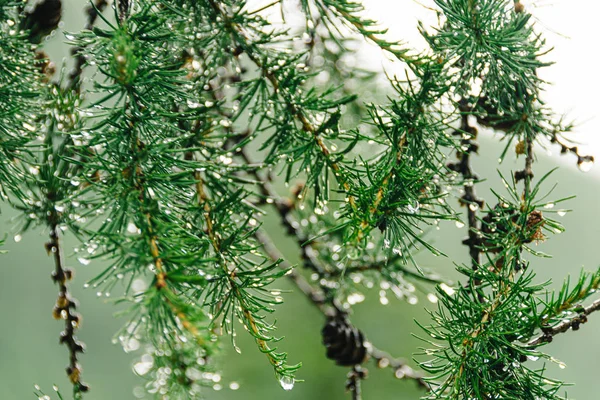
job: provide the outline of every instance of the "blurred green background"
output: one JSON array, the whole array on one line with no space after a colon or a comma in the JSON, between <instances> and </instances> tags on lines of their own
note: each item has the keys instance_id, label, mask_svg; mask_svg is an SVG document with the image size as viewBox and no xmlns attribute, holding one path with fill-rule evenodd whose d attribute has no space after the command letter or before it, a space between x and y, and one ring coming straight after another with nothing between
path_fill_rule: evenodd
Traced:
<instances>
[{"instance_id":1,"label":"blurred green background","mask_svg":"<svg viewBox=\"0 0 600 400\"><path fill-rule=\"evenodd\" d=\"M67 349L57 343L63 323L52 319L51 313L58 291L49 277L54 265L44 249L48 231L26 233L19 243L15 243L12 219L15 213L3 204L0 219L0 235L6 233L9 238L5 247L10 252L0 257L0 400L34 399L33 385L38 384L47 394L52 394L52 384L58 384L66 399L70 399L70 388L64 369L67 363ZM289 353L289 362L303 362L297 378L305 380L288 393L282 390L264 356L257 349L251 337L241 329L237 338L243 354L236 354L226 340L220 364L224 372L219 390L205 389L205 398L214 400L231 399L348 399L344 386L347 368L338 367L325 358L320 333L324 321L322 315L299 293L283 281L276 286L290 291L276 313L278 335L285 336L279 348ZM576 275L582 267L596 269L600 258L595 251L600 243L600 222L598 200L600 193L600 177L594 170L586 175L576 170L573 157L549 157L540 150L535 168L538 177L558 164L563 166L552 175L545 186L548 191L554 182L560 183L548 199L556 199L576 193L577 197L563 206L576 211L560 218L568 230L539 245L538 250L554 255L552 259L533 260L539 282L552 279L555 287L569 274ZM109 299L96 297L94 289L83 289L83 284L104 269L102 262L93 262L87 266L79 265L71 251L78 243L67 234L66 245L69 265L77 271L72 287L74 297L79 300L83 321L79 336L88 347L81 359L84 381L92 385L87 400L122 400L139 398L144 381L131 372L136 353L126 354L120 346L111 343L111 338L125 320L112 317L116 309ZM387 306L380 305L374 289L365 302L355 306L353 321L376 346L394 355L410 359L421 343L413 334L422 334L413 319L427 322L426 307L432 307L422 292L415 306L392 298ZM600 348L595 341L600 324L600 316L593 315L581 331L562 334L545 349L568 366L565 370L549 364L550 376L578 385L568 388L569 399L596 399L597 362L600 358ZM453 263L467 262L467 249L460 244L467 231L451 223L432 233L432 240L449 258L433 257L423 252L416 256L420 263L451 279L457 278ZM368 379L363 383L364 399L418 399L422 393L413 382L396 380L389 369L378 370L371 362ZM475 170L489 181L477 186L478 194L493 202L489 187L502 187L497 172L497 160L503 145L490 134L482 134L480 155L475 160ZM77 30L81 23L81 0L65 1L64 30ZM58 45L62 34L58 32L48 45L54 61L68 56L67 49ZM297 250L284 238L277 242L291 263L299 262ZM266 229L276 237L282 237L282 230L274 218L266 219ZM510 155L501 166L502 170L521 168L522 161ZM241 388L234 391L229 389L229 382L238 382Z\"/></svg>"}]
</instances>

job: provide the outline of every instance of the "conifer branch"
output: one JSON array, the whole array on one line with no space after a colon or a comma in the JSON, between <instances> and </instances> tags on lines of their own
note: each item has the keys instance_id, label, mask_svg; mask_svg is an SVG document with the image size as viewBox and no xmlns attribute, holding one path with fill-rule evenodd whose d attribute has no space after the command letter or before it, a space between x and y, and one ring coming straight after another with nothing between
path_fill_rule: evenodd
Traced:
<instances>
[{"instance_id":1,"label":"conifer branch","mask_svg":"<svg viewBox=\"0 0 600 400\"><path fill-rule=\"evenodd\" d=\"M208 0L208 1L216 15L223 19L225 27L229 30L233 40L239 47L245 51L247 55L252 61L261 71L262 75L269 81L272 86L274 93L284 101L289 111L299 122L303 131L311 136L319 150L334 174L335 178L343 189L348 193L351 189L351 185L344 170L338 162L334 160L330 150L325 144L320 135L320 130L310 120L306 113L292 100L291 95L286 87L281 87L279 79L275 73L264 63L261 57L255 50L242 28L233 21L229 17L214 0ZM355 199L351 196L349 199L350 204L355 207Z\"/></svg>"},{"instance_id":2,"label":"conifer branch","mask_svg":"<svg viewBox=\"0 0 600 400\"><path fill-rule=\"evenodd\" d=\"M189 319L184 310L171 300L173 296L177 297L177 294L173 292L168 283L169 278L166 272L164 262L160 254L159 243L159 239L154 230L155 223L150 212L145 212L144 216L147 222L146 226L147 232L145 232L148 238L148 250L151 256L156 271L155 274L154 286L159 293L163 293L161 297L172 311L173 315L178 318L184 330L188 331L195 340L202 346L203 341L199 334L197 327L192 324ZM140 203L143 205L148 202L147 195L147 188L143 187L144 178L142 171L142 166L134 163L129 169L124 171L125 175L135 174L135 178L133 187L139 194ZM131 145L131 155L134 160L141 158L137 155L145 150L146 144L140 140L136 133L136 127L132 118L127 122L128 126L128 134ZM131 97L131 104L134 109L141 107L137 103L135 97Z\"/></svg>"},{"instance_id":3,"label":"conifer branch","mask_svg":"<svg viewBox=\"0 0 600 400\"><path fill-rule=\"evenodd\" d=\"M82 265L100 257L108 260L107 268L89 282L107 296L122 282L130 319L117 336L127 352L144 345L146 353L133 369L148 378L147 391L175 398L197 398L201 387L215 385L208 375L221 334L230 334L233 347L239 324L249 332L285 390L291 390L298 365L287 366L287 354L276 352L275 324L265 318L284 300L271 284L286 276L326 319L321 332L327 358L349 370L346 386L353 399L361 399L368 359L426 390L429 400L510 398L559 400L561 384L526 362L537 357L555 360L540 349L556 335L579 328L600 305L592 296L600 287L600 271L581 274L576 284L553 291L538 283L528 257L545 255L531 245L564 228L543 208L550 204L541 192L549 173L533 182L534 147L548 139L576 157L582 171L594 162L562 135L572 127L556 121L553 111L539 100L544 86L537 69L544 67L545 44L520 0L434 0L440 23L431 29L418 26L430 48L418 54L404 43L385 38L387 31L367 16L361 1L300 0L307 22L304 32L274 26L264 12L284 3L269 0L249 11L244 2L207 0L114 0L114 16L104 15L108 0L89 1L83 31L67 37L75 64L64 83L52 83L53 65L38 45L61 21L62 0L43 0L26 8L22 1L0 0L0 196L20 212L21 232L40 225L50 230L47 252L54 257L53 279L60 290L53 316L66 321L61 340L69 349L69 375L76 399L88 388L81 380L78 358L84 347L75 337L80 319L67 284L73 273L64 266L62 232L66 226L85 246L75 250ZM382 305L390 294L414 304L418 285L437 287L427 298L438 305L423 340L431 345L419 366L428 376L371 345L350 319L353 305L365 300L364 288L378 287ZM451 287L435 274L423 272L413 256L421 247L441 256L427 238L423 226L457 218L445 196L457 184L463 188L459 203L467 208L469 264L456 267L468 284ZM479 180L473 169L477 129L471 120L495 130L507 141L501 160L516 141L516 154L525 156L524 166L507 180L501 175L502 190L492 190L498 204L485 210L473 187ZM355 53L349 45L357 36L406 64L406 79L390 78L391 94L384 104L362 104L353 85L376 75L343 62ZM283 230L296 241L304 271L285 261L274 235L263 228L257 215L273 211ZM285 182L304 179L288 196L277 193L275 171L280 168ZM84 85L82 75L87 64L95 71L93 85ZM454 152L459 159L448 164L446 157Z\"/></svg>"},{"instance_id":4,"label":"conifer branch","mask_svg":"<svg viewBox=\"0 0 600 400\"><path fill-rule=\"evenodd\" d=\"M339 1L335 0L316 0L317 4L322 11L329 9L344 21L354 28L357 32L394 57L410 66L420 64L420 57L416 57L408 54L409 50L402 47L402 43L398 42L391 42L383 38L388 32L387 29L378 27L379 24L374 20L362 18L359 14L365 11L364 7L361 3L344 0Z\"/></svg>"},{"instance_id":5,"label":"conifer branch","mask_svg":"<svg viewBox=\"0 0 600 400\"><path fill-rule=\"evenodd\" d=\"M329 276L318 260L315 252L310 243L305 243L304 236L291 216L290 212L292 208L289 203L281 200L275 189L254 170L250 170L256 178L256 182L262 195L266 198L272 200L266 203L271 204L280 213L280 221L286 228L289 234L298 239L303 258L307 266L315 271L321 276ZM325 317L332 318L339 317L343 312L333 302L330 307L325 306L327 301L332 301L327 292L323 294L317 291L300 275L292 269L291 265L284 261L279 267L292 271L286 275L317 308L322 312ZM425 388L429 387L423 379L423 375L417 372L407 365L403 360L395 358L369 344L367 348L369 356L376 361L378 368L390 367L394 372L395 377L399 379L409 379L414 380L421 386ZM351 391L353 396L361 396L360 380L366 378L366 370L362 370L358 364L348 375L347 389ZM259 230L254 234L273 261L284 258L266 234ZM440 283L438 279L428 277L405 270L407 274L430 283ZM360 270L378 269L385 267L384 263L363 266ZM240 154L248 164L252 164L251 160L243 149ZM344 272L349 273L355 270L350 268Z\"/></svg>"},{"instance_id":6,"label":"conifer branch","mask_svg":"<svg viewBox=\"0 0 600 400\"><path fill-rule=\"evenodd\" d=\"M468 239L462 242L468 246L473 270L476 271L480 264L480 254L478 232L480 228L477 218L477 211L484 208L484 202L476 196L474 184L479 180L477 176L473 171L471 165L471 159L472 155L477 153L478 147L475 141L477 134L477 129L469 125L468 118L468 114L463 114L461 118L461 129L455 133L461 136L461 152L457 154L460 160L458 164L451 164L450 169L460 173L464 182L463 189L464 193L460 200L461 206L465 206L467 213Z\"/></svg>"},{"instance_id":7,"label":"conifer branch","mask_svg":"<svg viewBox=\"0 0 600 400\"><path fill-rule=\"evenodd\" d=\"M198 171L194 171L194 176L198 205L202 208L206 224L207 233L213 248L218 257L218 262L223 270L224 275L228 277L228 282L232 291L243 314L246 325L250 331L262 353L264 353L275 370L281 376L285 376L286 372L282 367L287 367L281 365L281 359L275 356L264 337L263 329L259 328L256 320L237 284L235 280L236 276L236 269L228 269L227 265L223 262L224 257L221 253L220 241L216 235L213 227L214 225L211 216L211 211L210 200L204 188L202 177ZM274 262L279 263L281 259L275 259Z\"/></svg>"}]
</instances>

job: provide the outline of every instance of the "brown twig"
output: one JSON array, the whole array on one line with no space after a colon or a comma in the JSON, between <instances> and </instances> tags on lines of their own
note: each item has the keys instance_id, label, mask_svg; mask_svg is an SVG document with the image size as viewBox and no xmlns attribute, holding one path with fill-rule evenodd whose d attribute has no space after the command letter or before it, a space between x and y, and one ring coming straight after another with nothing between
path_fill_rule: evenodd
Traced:
<instances>
[{"instance_id":1,"label":"brown twig","mask_svg":"<svg viewBox=\"0 0 600 400\"><path fill-rule=\"evenodd\" d=\"M288 274L286 275L315 306L326 316L332 315L331 309L326 306L325 296L322 291L315 289L303 276L293 269L293 266L288 262L284 260L283 256L268 236L261 230L257 230L254 235L257 240L261 245L271 260L283 260L280 264L281 268L289 270Z\"/></svg>"},{"instance_id":2,"label":"brown twig","mask_svg":"<svg viewBox=\"0 0 600 400\"><path fill-rule=\"evenodd\" d=\"M580 167L586 163L594 163L594 157L590 155L582 155L579 150L578 146L568 144L559 136L558 132L554 132L551 138L551 143L560 145L561 150L561 154L571 153L577 156L577 163Z\"/></svg>"},{"instance_id":3,"label":"brown twig","mask_svg":"<svg viewBox=\"0 0 600 400\"><path fill-rule=\"evenodd\" d=\"M568 331L569 329L578 330L581 324L587 322L587 316L596 311L600 310L600 298L588 306L583 308L575 318L565 320L552 327L542 327L543 334L532 340L527 343L527 347L535 347L545 343L548 343L552 341L554 336Z\"/></svg>"},{"instance_id":4,"label":"brown twig","mask_svg":"<svg viewBox=\"0 0 600 400\"><path fill-rule=\"evenodd\" d=\"M71 49L71 54L75 59L75 66L68 75L68 79L67 88L80 92L81 88L81 78L86 59L82 52L83 48L79 46L76 46ZM85 12L87 16L87 20L84 29L87 30L92 30L98 17L99 12L102 12L108 5L108 0L96 0L93 6L91 4L86 7Z\"/></svg>"},{"instance_id":5,"label":"brown twig","mask_svg":"<svg viewBox=\"0 0 600 400\"><path fill-rule=\"evenodd\" d=\"M80 314L75 311L77 307L77 302L71 296L66 283L71 280L73 276L73 271L65 267L64 258L60 242L59 228L58 227L60 219L59 213L53 209L48 216L48 221L50 228L50 241L46 243L45 247L48 254L53 256L55 265L55 269L52 274L52 279L59 287L59 294L53 312L54 318L65 320L65 328L60 335L60 343L66 345L69 350L69 363L66 369L69 379L73 386L73 394L75 399L81 399L83 394L89 390L89 386L81 381L81 367L78 361L78 354L84 352L85 345L76 338L75 331L80 326L81 320ZM48 197L54 197L49 192Z\"/></svg>"},{"instance_id":6,"label":"brown twig","mask_svg":"<svg viewBox=\"0 0 600 400\"><path fill-rule=\"evenodd\" d=\"M459 201L461 205L466 207L467 213L468 237L462 243L468 247L471 261L472 270L477 271L480 265L480 258L481 252L480 248L481 242L479 235L480 225L477 216L478 211L484 207L484 201L477 197L474 184L478 179L471 166L471 156L478 151L478 145L475 141L477 134L477 129L469 124L469 119L468 108L464 106L464 100L460 106L462 112L460 129L453 134L461 136L461 149L456 151L460 162L448 164L448 168L453 171L460 173L463 179L463 194ZM478 279L474 279L467 284L470 287L476 288L482 284ZM480 302L484 300L480 292L477 297Z\"/></svg>"},{"instance_id":7,"label":"brown twig","mask_svg":"<svg viewBox=\"0 0 600 400\"><path fill-rule=\"evenodd\" d=\"M389 354L376 348L371 343L369 351L369 354L376 364L377 368L388 368L392 369L396 378L401 379L409 379L413 380L421 387L428 390L430 389L430 384L425 381L423 374L410 367L405 360L398 358L391 357Z\"/></svg>"},{"instance_id":8,"label":"brown twig","mask_svg":"<svg viewBox=\"0 0 600 400\"><path fill-rule=\"evenodd\" d=\"M355 365L347 375L346 389L351 392L353 400L362 400L362 396L361 381L367 377L367 370L363 369L360 365Z\"/></svg>"},{"instance_id":9,"label":"brown twig","mask_svg":"<svg viewBox=\"0 0 600 400\"><path fill-rule=\"evenodd\" d=\"M349 275L356 272L377 271L381 271L397 261L401 260L402 256L395 254L387 260L370 263L361 263L357 265L350 265L342 270L331 271L331 276L335 277L343 275ZM444 280L436 274L424 275L418 272L410 270L405 266L400 264L395 266L403 274L430 284L448 283L448 280Z\"/></svg>"}]
</instances>

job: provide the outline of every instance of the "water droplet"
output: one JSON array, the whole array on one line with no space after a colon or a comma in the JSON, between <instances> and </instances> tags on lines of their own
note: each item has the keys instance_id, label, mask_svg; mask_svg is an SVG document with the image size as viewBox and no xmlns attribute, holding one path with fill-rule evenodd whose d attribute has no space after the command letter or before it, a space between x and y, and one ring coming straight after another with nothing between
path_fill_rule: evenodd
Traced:
<instances>
[{"instance_id":1,"label":"water droplet","mask_svg":"<svg viewBox=\"0 0 600 400\"><path fill-rule=\"evenodd\" d=\"M380 302L382 305L386 305L389 304L389 299L387 297L383 296L380 297Z\"/></svg>"},{"instance_id":2,"label":"water droplet","mask_svg":"<svg viewBox=\"0 0 600 400\"><path fill-rule=\"evenodd\" d=\"M385 368L389 366L390 362L390 360L389 359L384 357L385 358L381 358L377 363L377 367L380 368Z\"/></svg>"},{"instance_id":3,"label":"water droplet","mask_svg":"<svg viewBox=\"0 0 600 400\"><path fill-rule=\"evenodd\" d=\"M580 157L578 161L578 168L583 172L588 172L592 169L594 162L594 161L593 157L589 156L583 156L585 157Z\"/></svg>"},{"instance_id":4,"label":"water droplet","mask_svg":"<svg viewBox=\"0 0 600 400\"><path fill-rule=\"evenodd\" d=\"M459 228L459 229L464 227L465 225L462 221L458 220L455 223L456 227Z\"/></svg>"},{"instance_id":5,"label":"water droplet","mask_svg":"<svg viewBox=\"0 0 600 400\"><path fill-rule=\"evenodd\" d=\"M444 292L450 296L454 295L455 291L454 289L444 283L442 283L441 282L440 287Z\"/></svg>"},{"instance_id":6,"label":"water droplet","mask_svg":"<svg viewBox=\"0 0 600 400\"><path fill-rule=\"evenodd\" d=\"M558 365L560 369L564 369L566 368L566 364L563 362L559 362Z\"/></svg>"},{"instance_id":7,"label":"water droplet","mask_svg":"<svg viewBox=\"0 0 600 400\"><path fill-rule=\"evenodd\" d=\"M559 210L558 212L557 210L557 215L562 217L566 215L567 211L565 210Z\"/></svg>"},{"instance_id":8,"label":"water droplet","mask_svg":"<svg viewBox=\"0 0 600 400\"><path fill-rule=\"evenodd\" d=\"M122 339L122 344L123 350L127 353L137 350L140 346L140 342L136 339L134 337L130 337L130 338L123 340Z\"/></svg>"},{"instance_id":9,"label":"water droplet","mask_svg":"<svg viewBox=\"0 0 600 400\"><path fill-rule=\"evenodd\" d=\"M427 298L430 302L435 304L436 303L438 302L438 299L436 295L432 293L429 293L427 296Z\"/></svg>"},{"instance_id":10,"label":"water droplet","mask_svg":"<svg viewBox=\"0 0 600 400\"><path fill-rule=\"evenodd\" d=\"M544 205L544 208L549 209L550 209L554 208L555 204L553 203L548 203Z\"/></svg>"},{"instance_id":11,"label":"water droplet","mask_svg":"<svg viewBox=\"0 0 600 400\"><path fill-rule=\"evenodd\" d=\"M22 124L25 129L31 132L33 132L37 129L35 127L25 122Z\"/></svg>"},{"instance_id":12,"label":"water droplet","mask_svg":"<svg viewBox=\"0 0 600 400\"><path fill-rule=\"evenodd\" d=\"M153 362L139 362L134 365L134 370L138 375L142 376L148 373L152 367L153 366Z\"/></svg>"},{"instance_id":13,"label":"water droplet","mask_svg":"<svg viewBox=\"0 0 600 400\"><path fill-rule=\"evenodd\" d=\"M140 233L139 229L134 223L130 222L129 222L127 227L127 231L130 233L134 234L136 233Z\"/></svg>"},{"instance_id":14,"label":"water droplet","mask_svg":"<svg viewBox=\"0 0 600 400\"><path fill-rule=\"evenodd\" d=\"M19 242L22 240L22 235L18 234L17 233L14 237L14 241L18 243Z\"/></svg>"},{"instance_id":15,"label":"water droplet","mask_svg":"<svg viewBox=\"0 0 600 400\"><path fill-rule=\"evenodd\" d=\"M528 359L532 361L536 361L540 358L537 356L530 355L526 357L528 358Z\"/></svg>"},{"instance_id":16,"label":"water droplet","mask_svg":"<svg viewBox=\"0 0 600 400\"><path fill-rule=\"evenodd\" d=\"M230 390L238 390L240 386L237 382L231 382L229 385Z\"/></svg>"},{"instance_id":17,"label":"water droplet","mask_svg":"<svg viewBox=\"0 0 600 400\"><path fill-rule=\"evenodd\" d=\"M89 261L91 260L83 257L80 257L76 259L78 260L80 264L85 265L89 265L91 261Z\"/></svg>"},{"instance_id":18,"label":"water droplet","mask_svg":"<svg viewBox=\"0 0 600 400\"><path fill-rule=\"evenodd\" d=\"M409 204L407 207L409 213L414 214L418 213L418 212L420 208L420 204L417 202L413 208L413 206Z\"/></svg>"},{"instance_id":19,"label":"water droplet","mask_svg":"<svg viewBox=\"0 0 600 400\"><path fill-rule=\"evenodd\" d=\"M281 376L279 380L280 384L284 390L288 391L293 389L292 388L294 387L294 383L295 381L293 377L287 376Z\"/></svg>"},{"instance_id":20,"label":"water droplet","mask_svg":"<svg viewBox=\"0 0 600 400\"><path fill-rule=\"evenodd\" d=\"M217 158L219 158L219 161L225 165L230 165L233 161L234 160L230 157L225 155L221 155Z\"/></svg>"},{"instance_id":21,"label":"water droplet","mask_svg":"<svg viewBox=\"0 0 600 400\"><path fill-rule=\"evenodd\" d=\"M57 392L59 391L59 389L57 385L54 385L52 386L54 391Z\"/></svg>"}]
</instances>

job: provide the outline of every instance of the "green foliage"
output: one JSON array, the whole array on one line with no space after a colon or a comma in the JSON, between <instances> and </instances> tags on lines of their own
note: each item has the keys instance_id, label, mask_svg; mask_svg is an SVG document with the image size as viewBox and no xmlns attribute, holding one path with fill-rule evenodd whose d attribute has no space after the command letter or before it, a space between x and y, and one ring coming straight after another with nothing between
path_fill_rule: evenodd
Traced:
<instances>
[{"instance_id":1,"label":"green foliage","mask_svg":"<svg viewBox=\"0 0 600 400\"><path fill-rule=\"evenodd\" d=\"M17 28L21 17L18 12L18 2L5 0L0 3L0 196L5 197L8 191L19 191L18 182L22 178L21 163L28 153L27 143L34 138L35 127L31 117L36 115L41 89L39 85L41 77L36 68L35 56L30 47L25 41L27 37Z\"/></svg>"},{"instance_id":2,"label":"green foliage","mask_svg":"<svg viewBox=\"0 0 600 400\"><path fill-rule=\"evenodd\" d=\"M600 286L600 272L582 273L573 286L568 281L556 293L536 281L529 256L547 257L530 245L564 228L548 216L545 182L552 175L533 181L534 148L545 138L557 143L570 128L540 100L544 85L536 71L551 64L544 60L545 44L521 3L504 0L435 0L440 24L434 28L419 27L429 47L421 53L385 36L386 30L364 16L360 1L302 0L298 5L305 18L304 27L274 25L264 12L281 5L279 0L252 11L244 1L184 0L115 1L111 13L102 11L106 3L100 0L88 7L88 29L66 35L74 55L94 76L80 87L81 71L55 79L40 38L51 32L34 29L33 13L25 13L22 3L0 1L0 191L12 206L21 212L20 231L46 226L51 233L46 249L56 262L53 279L60 289L54 316L67 322L61 340L70 350L68 373L77 399L87 391L76 356L84 349L74 336L80 320L66 286L73 273L64 267L60 237L70 230L83 244L75 250L82 265L101 258L110 264L87 284L106 297L116 295L128 321L114 338L128 351L145 350L133 370L147 380L146 389L158 398L197 398L219 378L218 355L226 337L237 351L236 331L247 330L286 391L293 387L300 364L289 365L272 317L283 298L275 286L283 277L291 279L336 327L326 343L344 364L355 360L347 386L357 400L364 373L353 356L368 353L381 366L391 365L396 377L416 380L428 399L561 399L562 381L550 379L537 359L555 360L539 349L555 335L580 326L600 305L581 306ZM389 292L413 305L421 291L439 303L426 330L428 346L419 361L428 378L377 350L350 321L351 308L374 286L380 287L380 302L387 305ZM445 220L462 222L450 198L459 190L465 192L459 201L466 209L472 267L458 266L465 281L454 288L416 262L414 255L423 249L442 257L427 230ZM501 158L515 141L525 166L508 180L501 176L492 207L475 197L474 186L479 180L470 167L470 156L477 152L475 124L502 132L508 143ZM373 84L374 72L344 67L343 59L362 38L373 43L406 67L405 78L390 77L388 100L370 99L353 86ZM284 260L261 221L264 214L273 213L297 244L305 269ZM270 182L300 183L285 197ZM579 164L593 159L579 155ZM447 162L454 153L460 161Z\"/></svg>"}]
</instances>

